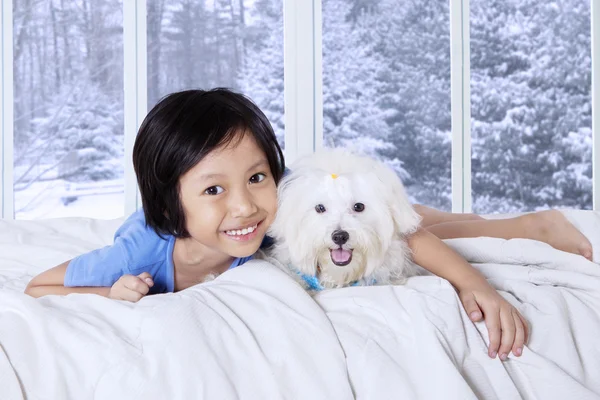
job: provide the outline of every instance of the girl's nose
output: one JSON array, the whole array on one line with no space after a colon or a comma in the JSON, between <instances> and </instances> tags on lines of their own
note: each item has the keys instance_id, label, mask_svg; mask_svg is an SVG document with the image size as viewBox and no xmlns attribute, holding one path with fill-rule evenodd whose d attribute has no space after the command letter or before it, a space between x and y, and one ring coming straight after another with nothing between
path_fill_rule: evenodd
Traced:
<instances>
[{"instance_id":1,"label":"girl's nose","mask_svg":"<svg viewBox=\"0 0 600 400\"><path fill-rule=\"evenodd\" d=\"M253 197L247 190L241 190L236 195L231 197L230 210L233 217L248 217L252 215L258 211L258 208Z\"/></svg>"}]
</instances>

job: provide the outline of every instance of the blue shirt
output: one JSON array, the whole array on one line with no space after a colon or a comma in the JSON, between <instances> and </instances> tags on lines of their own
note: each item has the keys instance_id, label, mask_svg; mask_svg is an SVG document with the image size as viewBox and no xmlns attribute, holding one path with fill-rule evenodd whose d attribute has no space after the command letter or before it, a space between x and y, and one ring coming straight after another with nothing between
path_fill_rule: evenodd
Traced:
<instances>
[{"instance_id":1,"label":"blue shirt","mask_svg":"<svg viewBox=\"0 0 600 400\"><path fill-rule=\"evenodd\" d=\"M165 235L161 238L152 228L146 226L143 210L139 210L130 216L116 232L113 244L76 257L67 265L64 281L64 287L85 286L95 286L110 287L124 274L138 275L146 271L153 276L154 285L150 290L150 294L170 292L174 292L174 281L173 250L175 242L175 237L171 235ZM235 258L230 267L231 269L243 264L254 257ZM266 236L263 245L271 242Z\"/></svg>"}]
</instances>

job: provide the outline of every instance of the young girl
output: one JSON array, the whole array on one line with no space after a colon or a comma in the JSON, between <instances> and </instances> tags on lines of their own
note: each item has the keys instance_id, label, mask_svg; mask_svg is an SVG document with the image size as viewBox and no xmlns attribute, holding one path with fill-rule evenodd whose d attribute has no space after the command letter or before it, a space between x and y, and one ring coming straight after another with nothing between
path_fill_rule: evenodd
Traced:
<instances>
[{"instance_id":1,"label":"young girl","mask_svg":"<svg viewBox=\"0 0 600 400\"><path fill-rule=\"evenodd\" d=\"M144 210L130 216L115 234L114 244L77 257L35 277L27 287L26 293L36 297L48 294L95 293L115 299L135 301L148 294L179 291L201 282L206 275L221 273L244 263L258 250L276 211L276 186L285 169L283 155L267 118L251 101L238 94L221 89L212 91L190 90L168 95L151 110L140 127L133 151L133 161Z\"/></svg>"},{"instance_id":2,"label":"young girl","mask_svg":"<svg viewBox=\"0 0 600 400\"><path fill-rule=\"evenodd\" d=\"M128 218L115 234L114 244L79 256L33 278L25 292L37 298L49 294L94 293L116 299L136 301L148 294L180 291L203 281L208 274L218 274L243 264L259 249L276 212L276 187L285 169L283 154L267 118L251 101L239 94L223 89L208 90L192 90L171 94L158 103L150 112L140 128L133 151L133 159L144 210L138 211ZM505 359L511 351L519 357L527 337L527 326L521 314L492 288L482 275L431 232L443 238L467 236L528 237L530 231L522 232L517 220L505 220L505 225L498 225L496 221L475 220L475 216L444 213L422 206L415 206L423 218L423 228L408 239L416 263L454 284L469 316L474 322L484 318L490 334L489 356ZM560 226L570 231L577 230L564 220ZM558 235L552 241L563 244ZM545 240L541 235L532 239ZM559 220L555 216L545 220Z\"/></svg>"}]
</instances>

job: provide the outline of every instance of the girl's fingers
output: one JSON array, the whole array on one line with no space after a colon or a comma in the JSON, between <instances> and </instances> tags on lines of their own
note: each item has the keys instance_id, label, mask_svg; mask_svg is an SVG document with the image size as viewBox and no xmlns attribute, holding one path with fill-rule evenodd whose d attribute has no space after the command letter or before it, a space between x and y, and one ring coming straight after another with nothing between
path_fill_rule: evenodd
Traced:
<instances>
[{"instance_id":1,"label":"girl's fingers","mask_svg":"<svg viewBox=\"0 0 600 400\"><path fill-rule=\"evenodd\" d=\"M530 333L529 332L529 327L527 322L525 318L516 310L515 309L516 314L522 323L524 331L524 344L525 346L528 342Z\"/></svg>"},{"instance_id":2,"label":"girl's fingers","mask_svg":"<svg viewBox=\"0 0 600 400\"><path fill-rule=\"evenodd\" d=\"M154 284L152 277L152 275L147 272L144 272L140 274L137 277L143 280L149 287L152 287Z\"/></svg>"},{"instance_id":3,"label":"girl's fingers","mask_svg":"<svg viewBox=\"0 0 600 400\"><path fill-rule=\"evenodd\" d=\"M513 309L512 314L516 330L515 333L515 338L514 343L512 349L513 354L518 357L521 356L525 342L525 334L526 332L524 324L520 316L519 315L518 311L514 310Z\"/></svg>"},{"instance_id":4,"label":"girl's fingers","mask_svg":"<svg viewBox=\"0 0 600 400\"><path fill-rule=\"evenodd\" d=\"M124 281L124 286L128 289L141 294L142 296L148 294L150 287L146 282L146 281L142 279L138 276L134 276L130 275L129 278Z\"/></svg>"},{"instance_id":5,"label":"girl's fingers","mask_svg":"<svg viewBox=\"0 0 600 400\"><path fill-rule=\"evenodd\" d=\"M510 352L513 346L515 339L516 330L515 323L512 313L512 307L505 307L500 310L501 330L502 331L501 344L498 352L501 360L504 361L507 359Z\"/></svg>"},{"instance_id":6,"label":"girl's fingers","mask_svg":"<svg viewBox=\"0 0 600 400\"><path fill-rule=\"evenodd\" d=\"M480 321L483 317L483 314L473 295L471 293L462 300L463 306L469 317L471 321L476 322Z\"/></svg>"},{"instance_id":7,"label":"girl's fingers","mask_svg":"<svg viewBox=\"0 0 600 400\"><path fill-rule=\"evenodd\" d=\"M499 310L494 310L492 311L488 310L485 314L485 322L488 330L490 343L488 350L488 354L491 358L495 358L498 352L501 340L501 330Z\"/></svg>"}]
</instances>

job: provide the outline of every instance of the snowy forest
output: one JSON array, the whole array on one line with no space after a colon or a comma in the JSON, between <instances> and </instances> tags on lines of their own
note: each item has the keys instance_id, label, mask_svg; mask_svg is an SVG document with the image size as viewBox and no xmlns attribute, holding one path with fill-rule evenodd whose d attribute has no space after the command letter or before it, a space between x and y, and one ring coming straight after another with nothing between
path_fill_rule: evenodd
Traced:
<instances>
[{"instance_id":1,"label":"snowy forest","mask_svg":"<svg viewBox=\"0 0 600 400\"><path fill-rule=\"evenodd\" d=\"M526 211L551 207L592 208L590 5L579 0L471 0L470 20L471 52L471 115L473 211L480 213ZM122 0L13 0L15 145L14 154L15 208L17 218L71 215L112 217L122 213L122 193L116 193L114 214L92 212L112 204L99 194L95 202L85 204L81 198L57 203L67 185L95 183L95 187L110 188L123 179L123 82L133 77L123 77L123 21ZM413 201L448 210L451 206L450 162L451 148L449 3L441 0L323 0L323 98L324 144L347 147L384 160L399 173ZM260 106L271 121L282 144L284 135L283 0L147 0L148 108L169 92L189 88L229 87L244 92Z\"/></svg>"}]
</instances>

